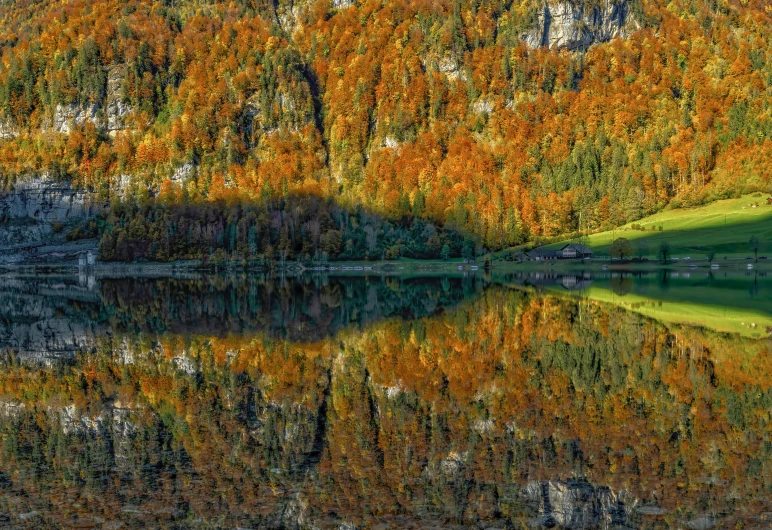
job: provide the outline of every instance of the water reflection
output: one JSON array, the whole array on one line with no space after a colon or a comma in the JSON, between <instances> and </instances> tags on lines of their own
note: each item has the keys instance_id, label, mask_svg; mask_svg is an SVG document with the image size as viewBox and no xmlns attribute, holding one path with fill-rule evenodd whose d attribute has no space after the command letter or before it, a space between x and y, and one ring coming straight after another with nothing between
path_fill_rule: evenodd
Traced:
<instances>
[{"instance_id":1,"label":"water reflection","mask_svg":"<svg viewBox=\"0 0 772 530\"><path fill-rule=\"evenodd\" d=\"M0 278L0 344L24 357L45 362L51 359L72 359L75 352L87 349L97 336L118 333L188 334L222 336L260 333L297 342L318 341L349 326L362 326L391 317L413 319L435 314L481 291L487 283L482 277L445 277L410 279L383 277L356 277L344 279L325 276L305 277L276 280L265 277L232 276L156 278L96 279L92 276L81 275L76 277Z\"/></svg>"},{"instance_id":2,"label":"water reflection","mask_svg":"<svg viewBox=\"0 0 772 530\"><path fill-rule=\"evenodd\" d=\"M6 284L2 291L3 333L20 333L15 347L7 347L0 372L0 518L19 527L103 527L234 528L469 528L556 527L569 528L769 526L772 503L772 354L769 341L661 323L625 309L591 299L529 289L525 277L487 287L481 280L445 278L427 281L324 279L286 283L240 278L100 281L98 291L61 278L42 285ZM66 350L68 362L29 362L20 346Z\"/></svg>"},{"instance_id":3,"label":"water reflection","mask_svg":"<svg viewBox=\"0 0 772 530\"><path fill-rule=\"evenodd\" d=\"M704 271L673 271L665 270L635 273L620 271L609 271L598 273L557 272L545 271L507 274L495 279L509 285L529 287L554 294L565 294L618 305L669 324L676 323L705 327L712 330L758 338L769 337L772 333L772 281L766 273L753 271L738 273Z\"/></svg>"}]
</instances>

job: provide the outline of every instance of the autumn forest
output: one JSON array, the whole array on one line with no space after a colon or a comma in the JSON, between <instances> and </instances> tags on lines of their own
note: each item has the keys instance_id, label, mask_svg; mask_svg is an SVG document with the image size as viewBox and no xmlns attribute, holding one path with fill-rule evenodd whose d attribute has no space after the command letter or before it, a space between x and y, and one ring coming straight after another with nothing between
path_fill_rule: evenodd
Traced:
<instances>
[{"instance_id":1,"label":"autumn forest","mask_svg":"<svg viewBox=\"0 0 772 530\"><path fill-rule=\"evenodd\" d=\"M0 179L5 190L30 174L43 174L94 191L113 211L92 228L102 237L105 259L127 259L129 255L161 260L220 251L249 253L250 243L276 255L417 256L461 255L465 245L497 249L539 238L618 225L673 205L690 205L769 188L772 146L772 13L762 0L679 0L666 4L649 0L622 0L617 35L576 46L534 45L526 37L543 23L543 2L533 0L305 1L110 0L57 2L22 0L0 4ZM214 207L223 226L195 251L174 252L161 234L149 241L153 220L176 215L188 227ZM276 200L312 196L333 221L320 229L307 226L315 217L287 223L292 213ZM249 229L260 214L250 208L267 208L265 227L278 215L266 243ZM125 243L138 212L147 226L139 230L146 241ZM608 2L585 0L573 3L586 10L609 8ZM228 247L229 232L241 222L238 242ZM379 236L377 244L366 243L367 226ZM578 19L581 32L596 31ZM169 203L187 213L169 213ZM381 217L376 225L361 216Z\"/></svg>"}]
</instances>

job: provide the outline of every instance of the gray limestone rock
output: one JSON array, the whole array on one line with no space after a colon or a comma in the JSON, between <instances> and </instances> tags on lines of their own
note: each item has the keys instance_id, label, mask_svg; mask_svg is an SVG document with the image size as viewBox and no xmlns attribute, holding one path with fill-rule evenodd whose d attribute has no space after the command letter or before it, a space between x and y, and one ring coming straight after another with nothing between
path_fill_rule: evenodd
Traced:
<instances>
[{"instance_id":1,"label":"gray limestone rock","mask_svg":"<svg viewBox=\"0 0 772 530\"><path fill-rule=\"evenodd\" d=\"M11 120L0 117L0 140L8 139L12 139L18 136L18 132L16 128L12 124Z\"/></svg>"},{"instance_id":2,"label":"gray limestone rock","mask_svg":"<svg viewBox=\"0 0 772 530\"><path fill-rule=\"evenodd\" d=\"M0 223L0 248L17 246L44 242L50 237L53 231L52 225L47 223Z\"/></svg>"},{"instance_id":3,"label":"gray limestone rock","mask_svg":"<svg viewBox=\"0 0 772 530\"><path fill-rule=\"evenodd\" d=\"M72 103L66 105L62 104L58 104L55 109L53 116L44 122L43 129L46 131L68 134L75 128L83 125L87 123L98 124L97 118L99 107L95 104L82 104Z\"/></svg>"},{"instance_id":4,"label":"gray limestone rock","mask_svg":"<svg viewBox=\"0 0 772 530\"><path fill-rule=\"evenodd\" d=\"M173 184L182 184L195 175L196 170L196 166L192 163L188 162L174 169L169 178Z\"/></svg>"},{"instance_id":5,"label":"gray limestone rock","mask_svg":"<svg viewBox=\"0 0 772 530\"><path fill-rule=\"evenodd\" d=\"M126 121L126 117L135 110L124 100L121 86L126 67L123 65L116 65L111 67L108 73L107 95L106 99L105 116L106 123L105 128L109 134L113 134L119 131L127 128Z\"/></svg>"},{"instance_id":6,"label":"gray limestone rock","mask_svg":"<svg viewBox=\"0 0 772 530\"><path fill-rule=\"evenodd\" d=\"M272 101L264 101L260 93L255 93L245 101L241 115L241 132L246 142L247 146L252 147L257 146L262 136L274 134L279 130L282 124L286 124L290 131L296 132L312 121L312 114L291 94L281 87L276 93ZM279 116L273 114L278 108Z\"/></svg>"},{"instance_id":7,"label":"gray limestone rock","mask_svg":"<svg viewBox=\"0 0 772 530\"><path fill-rule=\"evenodd\" d=\"M62 223L73 220L91 217L96 213L91 194L85 190L74 189L69 183L58 182L44 174L24 179L18 182L12 190L6 193L0 192L0 218L8 220L25 218L47 223Z\"/></svg>"},{"instance_id":8,"label":"gray limestone rock","mask_svg":"<svg viewBox=\"0 0 772 530\"><path fill-rule=\"evenodd\" d=\"M709 515L693 519L683 524L685 527L691 530L709 530L715 527L717 522L715 518Z\"/></svg>"},{"instance_id":9,"label":"gray limestone rock","mask_svg":"<svg viewBox=\"0 0 772 530\"><path fill-rule=\"evenodd\" d=\"M126 117L133 112L133 108L123 99L122 82L126 68L125 65L114 65L108 68L107 90L103 108L94 103L74 103L57 105L52 116L43 121L43 131L69 134L75 128L90 123L102 130L112 134L127 128Z\"/></svg>"},{"instance_id":10,"label":"gray limestone rock","mask_svg":"<svg viewBox=\"0 0 772 530\"><path fill-rule=\"evenodd\" d=\"M578 2L566 0L547 0L538 13L538 22L535 28L522 37L531 49L545 46L552 49L565 48L572 50L584 49L598 42L606 42L618 36L624 37L639 27L636 21L632 19L628 0L603 0L598 4L590 6L585 2Z\"/></svg>"},{"instance_id":11,"label":"gray limestone rock","mask_svg":"<svg viewBox=\"0 0 772 530\"><path fill-rule=\"evenodd\" d=\"M24 404L18 401L12 400L0 400L0 419L14 419L19 417L23 413L26 408Z\"/></svg>"},{"instance_id":12,"label":"gray limestone rock","mask_svg":"<svg viewBox=\"0 0 772 530\"><path fill-rule=\"evenodd\" d=\"M475 113L480 114L489 114L493 113L494 109L494 105L492 101L485 98L481 98L473 103L472 108Z\"/></svg>"}]
</instances>

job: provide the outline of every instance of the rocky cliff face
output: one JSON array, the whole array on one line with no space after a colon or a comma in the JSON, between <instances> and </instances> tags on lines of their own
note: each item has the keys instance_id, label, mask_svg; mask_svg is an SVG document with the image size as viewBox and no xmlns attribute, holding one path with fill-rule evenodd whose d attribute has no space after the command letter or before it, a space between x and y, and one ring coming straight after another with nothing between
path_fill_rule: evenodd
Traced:
<instances>
[{"instance_id":1,"label":"rocky cliff face","mask_svg":"<svg viewBox=\"0 0 772 530\"><path fill-rule=\"evenodd\" d=\"M107 94L103 127L107 130L108 134L114 135L118 131L128 128L127 123L127 118L134 110L129 104L124 101L121 85L126 69L125 65L117 65L110 68L108 73Z\"/></svg>"},{"instance_id":2,"label":"rocky cliff face","mask_svg":"<svg viewBox=\"0 0 772 530\"><path fill-rule=\"evenodd\" d=\"M608 41L618 36L624 37L639 27L630 14L629 0L602 0L599 4L591 6L584 2L547 0L539 10L537 26L522 38L532 49L544 46L551 48L564 48L572 50L584 49L595 43Z\"/></svg>"},{"instance_id":3,"label":"rocky cliff face","mask_svg":"<svg viewBox=\"0 0 772 530\"><path fill-rule=\"evenodd\" d=\"M98 110L100 108L93 104L74 104L64 105L60 104L56 106L54 113L50 120L46 121L43 126L44 130L65 134L69 134L74 128L82 126L87 123L91 123L95 125L99 125Z\"/></svg>"},{"instance_id":4,"label":"rocky cliff face","mask_svg":"<svg viewBox=\"0 0 772 530\"><path fill-rule=\"evenodd\" d=\"M0 117L0 140L7 139L12 139L18 136L18 132L11 122L11 120Z\"/></svg>"},{"instance_id":5,"label":"rocky cliff face","mask_svg":"<svg viewBox=\"0 0 772 530\"><path fill-rule=\"evenodd\" d=\"M108 69L107 90L104 108L94 104L75 103L66 105L57 105L52 116L43 123L43 129L47 131L68 134L75 128L90 123L111 135L127 127L126 118L134 110L124 101L121 86L125 70L125 65L113 65Z\"/></svg>"},{"instance_id":6,"label":"rocky cliff face","mask_svg":"<svg viewBox=\"0 0 772 530\"><path fill-rule=\"evenodd\" d=\"M70 259L79 252L86 250L80 246L73 248L64 239L66 231L59 230L65 225L77 224L97 214L105 205L96 202L95 196L86 190L74 188L70 183L56 181L47 174L25 176L15 183L10 191L0 191L0 248L6 251L0 255L0 263L11 263L29 261L53 261ZM52 115L43 121L42 127L43 131L69 135L74 128L90 123L110 135L128 127L127 119L134 111L124 100L121 85L125 74L125 65L114 65L108 69L106 98L103 105L89 104L77 104L57 105ZM0 116L0 141L11 141L21 133L7 117ZM178 170L174 175L178 180L191 172L187 170L181 174ZM95 247L96 243L92 241L89 246Z\"/></svg>"},{"instance_id":7,"label":"rocky cliff face","mask_svg":"<svg viewBox=\"0 0 772 530\"><path fill-rule=\"evenodd\" d=\"M16 263L28 261L64 261L75 258L77 253L96 248L96 240L86 240L71 242L65 241L66 231L64 226L78 224L95 215L103 205L97 203L91 193L81 189L75 189L69 184L56 181L45 175L20 180L10 192L0 192L0 263Z\"/></svg>"},{"instance_id":8,"label":"rocky cliff face","mask_svg":"<svg viewBox=\"0 0 772 530\"><path fill-rule=\"evenodd\" d=\"M53 231L52 225L48 223L32 223L28 222L16 223L7 222L5 223L0 223L0 248L5 247L14 247L22 245L33 244L44 241L52 235ZM0 262L4 261L0 258Z\"/></svg>"},{"instance_id":9,"label":"rocky cliff face","mask_svg":"<svg viewBox=\"0 0 772 530\"><path fill-rule=\"evenodd\" d=\"M24 179L18 182L12 191L4 193L0 192L0 218L7 221L15 219L27 219L47 223L62 223L75 219L79 219L93 216L96 212L93 200L92 194L84 190L75 189L68 183L57 182L48 175L45 174Z\"/></svg>"}]
</instances>

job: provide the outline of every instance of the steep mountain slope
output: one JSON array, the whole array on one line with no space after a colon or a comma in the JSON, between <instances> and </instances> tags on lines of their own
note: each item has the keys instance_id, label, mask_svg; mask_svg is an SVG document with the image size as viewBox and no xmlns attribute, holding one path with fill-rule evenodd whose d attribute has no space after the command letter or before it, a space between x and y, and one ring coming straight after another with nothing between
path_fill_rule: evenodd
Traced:
<instances>
[{"instance_id":1,"label":"steep mountain slope","mask_svg":"<svg viewBox=\"0 0 772 530\"><path fill-rule=\"evenodd\" d=\"M71 0L64 2L20 0L0 3L0 177L6 190L22 179L41 174L90 188L101 197L147 197L147 190L178 200L257 200L292 193L316 193L396 219L418 216L477 235L483 245L494 248L557 233L624 223L661 209L675 198L688 204L771 186L772 86L771 12L760 0L679 0L667 4L646 0L554 0L282 1L132 0L127 2Z\"/></svg>"}]
</instances>

